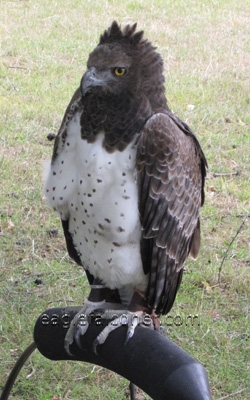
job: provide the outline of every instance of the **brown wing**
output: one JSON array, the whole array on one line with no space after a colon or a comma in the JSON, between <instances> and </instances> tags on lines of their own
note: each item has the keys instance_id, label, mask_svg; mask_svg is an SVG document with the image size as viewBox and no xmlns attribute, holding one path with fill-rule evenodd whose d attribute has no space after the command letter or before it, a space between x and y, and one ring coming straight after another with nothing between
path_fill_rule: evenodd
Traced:
<instances>
[{"instance_id":1,"label":"brown wing","mask_svg":"<svg viewBox=\"0 0 250 400\"><path fill-rule=\"evenodd\" d=\"M64 145L67 134L67 123L71 120L78 108L82 106L82 100L80 88L78 88L74 93L74 94L69 103L65 111L62 122L55 140L52 158L52 162L55 161L63 146Z\"/></svg>"},{"instance_id":2,"label":"brown wing","mask_svg":"<svg viewBox=\"0 0 250 400\"><path fill-rule=\"evenodd\" d=\"M197 139L187 125L169 112L162 114L156 114L147 121L138 143L137 166L138 174L137 174L139 193L139 209L142 227L141 253L145 273L149 273L148 298L149 305L154 307L157 314L166 314L171 309L182 278L183 266L189 254L195 258L198 254L200 243L200 233L199 210L204 200L204 183L206 171L206 161Z\"/></svg>"}]
</instances>

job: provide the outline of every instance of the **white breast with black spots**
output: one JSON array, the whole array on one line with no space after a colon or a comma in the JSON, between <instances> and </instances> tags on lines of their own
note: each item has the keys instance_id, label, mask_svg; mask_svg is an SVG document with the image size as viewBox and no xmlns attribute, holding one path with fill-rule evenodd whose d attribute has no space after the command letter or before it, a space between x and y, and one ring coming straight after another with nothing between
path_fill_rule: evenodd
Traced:
<instances>
[{"instance_id":1,"label":"white breast with black spots","mask_svg":"<svg viewBox=\"0 0 250 400\"><path fill-rule=\"evenodd\" d=\"M135 163L136 151L135 140L123 152L117 151L110 154L104 150L103 145L104 133L100 131L94 143L89 143L85 140L81 139L79 118L81 114L77 113L68 126L66 141L62 151L51 166L46 183L46 196L51 206L60 213L62 219L69 219L69 228L74 242L85 268L112 288L118 288L128 285L136 286L141 289L145 289L147 285L147 278L143 271L140 253L140 243L141 229L138 210L138 199L135 174Z\"/></svg>"}]
</instances>

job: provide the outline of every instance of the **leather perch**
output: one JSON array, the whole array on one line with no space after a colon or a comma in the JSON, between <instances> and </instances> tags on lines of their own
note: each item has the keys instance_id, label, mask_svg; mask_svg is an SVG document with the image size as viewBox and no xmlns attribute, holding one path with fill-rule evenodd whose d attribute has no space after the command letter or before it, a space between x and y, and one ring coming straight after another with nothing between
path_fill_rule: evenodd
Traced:
<instances>
[{"instance_id":1,"label":"leather perch","mask_svg":"<svg viewBox=\"0 0 250 400\"><path fill-rule=\"evenodd\" d=\"M206 371L203 366L182 349L167 338L157 332L138 325L131 340L124 346L127 330L125 326L113 331L109 336L104 344L98 346L98 356L93 351L93 342L103 328L107 321L96 319L91 322L86 334L81 337L81 349L74 343L69 347L73 356L68 355L64 348L64 339L71 320L81 307L50 308L40 315L36 322L34 330L34 340L40 353L45 357L52 360L61 360L82 361L98 365L113 371L129 380L149 395L153 400L211 400L209 385Z\"/></svg>"}]
</instances>

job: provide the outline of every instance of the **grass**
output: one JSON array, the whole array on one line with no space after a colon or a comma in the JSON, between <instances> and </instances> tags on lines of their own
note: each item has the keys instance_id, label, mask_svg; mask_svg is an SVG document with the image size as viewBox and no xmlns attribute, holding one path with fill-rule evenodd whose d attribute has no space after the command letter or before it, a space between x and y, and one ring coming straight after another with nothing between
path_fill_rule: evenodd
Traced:
<instances>
[{"instance_id":1,"label":"grass","mask_svg":"<svg viewBox=\"0 0 250 400\"><path fill-rule=\"evenodd\" d=\"M250 102L250 42L249 38L250 12L249 2L228 0L202 1L143 0L120 2L109 0L92 1L32 0L8 1L2 0L0 20L1 48L0 75L1 82L0 97L1 114L0 119L0 316L0 387L3 385L18 356L32 340L33 327L37 317L48 307L81 303L87 292L87 283L82 271L68 258L59 221L44 201L41 177L41 161L51 157L52 145L46 138L48 132L56 133L64 111L84 71L88 54L95 46L101 33L114 18L123 24L138 21L138 26L158 48L165 61L166 91L171 108L191 126L199 138L209 163L209 172L206 184L206 202L202 212L202 247L198 261L188 261L182 285L174 307L171 312L172 320L163 318L162 322L167 326L169 337L201 362L207 368L213 399L229 398L240 400L249 398L250 332L249 310L250 302L250 233L249 224L250 202L249 178L250 174L249 108ZM101 368L79 363L63 362L51 362L35 352L26 365L14 387L11 399L72 400L80 398L104 400L127 398L127 380ZM189 315L199 315L199 326L194 319L193 327L185 317ZM50 229L58 229L58 236L49 235ZM37 277L43 281L41 285L35 284ZM174 318L181 316L181 324ZM217 277L221 269L220 284Z\"/></svg>"}]
</instances>

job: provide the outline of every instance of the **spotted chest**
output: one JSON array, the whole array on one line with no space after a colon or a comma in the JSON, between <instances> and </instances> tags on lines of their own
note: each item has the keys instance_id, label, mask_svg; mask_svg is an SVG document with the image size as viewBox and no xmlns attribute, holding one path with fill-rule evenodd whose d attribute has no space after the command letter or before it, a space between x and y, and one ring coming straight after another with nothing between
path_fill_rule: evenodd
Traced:
<instances>
[{"instance_id":1,"label":"spotted chest","mask_svg":"<svg viewBox=\"0 0 250 400\"><path fill-rule=\"evenodd\" d=\"M142 289L146 288L147 278L143 272L140 251L140 245L141 229L138 210L138 199L135 168L136 148L135 139L123 152L116 151L108 154L103 147L104 133L100 132L93 143L89 143L81 138L80 129L80 113L77 113L68 125L66 140L57 157L51 165L45 185L46 196L50 205L59 213L62 219L69 220L69 230L73 238L74 243L83 264L93 275L101 279L111 288L118 288L128 285L137 286Z\"/></svg>"}]
</instances>

